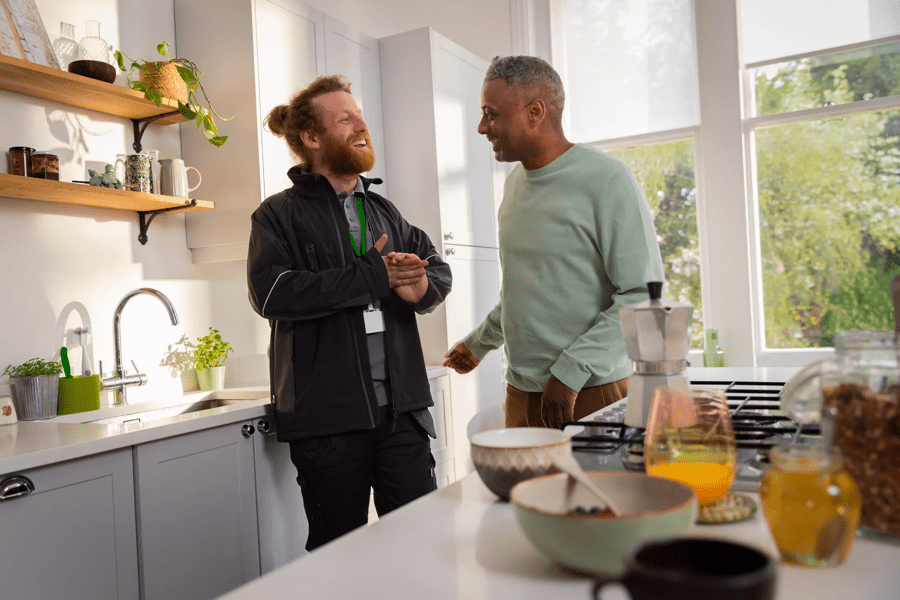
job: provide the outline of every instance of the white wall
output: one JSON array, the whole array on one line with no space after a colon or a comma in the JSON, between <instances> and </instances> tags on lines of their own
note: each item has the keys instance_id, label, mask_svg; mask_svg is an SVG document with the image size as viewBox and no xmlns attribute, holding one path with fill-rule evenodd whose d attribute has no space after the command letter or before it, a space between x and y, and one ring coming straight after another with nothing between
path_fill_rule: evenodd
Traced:
<instances>
[{"instance_id":1,"label":"white wall","mask_svg":"<svg viewBox=\"0 0 900 600\"><path fill-rule=\"evenodd\" d=\"M137 213L51 204L2 198L0 202L0 313L4 333L0 348L0 370L36 356L49 360L65 342L63 331L82 325L77 307L87 312L93 328L94 371L99 358L108 372L114 364L112 319L117 304L125 293L140 286L156 288L171 298L181 322L173 328L161 303L146 295L130 300L122 316L123 356L128 370L132 359L149 378L148 386L129 388L128 397L133 402L182 393L181 383L161 363L169 346L186 333L193 341L211 326L218 328L236 350L229 360L228 385L256 382L266 379L267 324L250 310L244 279L244 262L194 266L185 242L184 215L162 215L152 221L144 247L137 240L139 230ZM86 161L114 162L117 154L131 151L131 121L68 107L8 92L0 92L0 148L23 145L59 153L61 181L84 180ZM60 20L76 25L76 40L84 36L84 20L100 20L102 37L134 58L153 58L157 42L175 39L173 0L83 0L73 3L63 0L35 0L51 41L59 36ZM149 127L143 139L144 148L159 149L161 158L181 156L179 126ZM80 352L70 347L73 370L80 367ZM0 385L0 394L9 393L5 380ZM204 199L202 184L196 196ZM123 73L117 83L125 83ZM6 160L0 167L6 173Z\"/></svg>"},{"instance_id":2,"label":"white wall","mask_svg":"<svg viewBox=\"0 0 900 600\"><path fill-rule=\"evenodd\" d=\"M193 341L211 326L219 329L236 351L229 360L227 385L259 382L267 378L266 346L269 325L253 313L247 300L244 262L194 266L185 242L184 215L163 215L152 221L147 245L138 244L138 215L134 213L0 198L0 314L4 333L0 348L0 370L36 356L46 359L57 356L66 330L82 325L79 311L87 312L93 329L94 371L99 358L109 372L114 362L112 321L116 306L125 293L139 287L153 287L165 293L175 304L181 323L172 328L162 305L150 296L134 297L122 313L122 345L126 367L133 360L149 378L148 386L129 388L129 401L136 402L182 393L181 384L162 363L168 348L186 332ZM113 163L117 154L131 151L131 122L0 90L0 148L23 145L56 152L60 157L60 176L63 181L84 180L86 161ZM465 0L454 4L435 0L307 0L310 5L376 38L428 25L486 59L510 52L510 0ZM176 39L173 0L35 0L51 41L60 36L59 21L75 24L77 40L85 34L84 21L91 19L101 22L101 35L112 45L134 58L153 58L157 42ZM144 148L160 150L160 157L179 157L181 152L178 126L148 128L143 141ZM80 352L70 346L73 369L80 369ZM9 393L5 380L0 385L0 395ZM204 197L202 184L195 197L212 200ZM0 161L0 172L6 172L6 161ZM124 73L116 81L124 85Z\"/></svg>"},{"instance_id":3,"label":"white wall","mask_svg":"<svg viewBox=\"0 0 900 600\"><path fill-rule=\"evenodd\" d=\"M494 56L511 54L510 0L305 0L306 4L331 16L375 38L380 38L429 25L438 32L489 62Z\"/></svg>"}]
</instances>

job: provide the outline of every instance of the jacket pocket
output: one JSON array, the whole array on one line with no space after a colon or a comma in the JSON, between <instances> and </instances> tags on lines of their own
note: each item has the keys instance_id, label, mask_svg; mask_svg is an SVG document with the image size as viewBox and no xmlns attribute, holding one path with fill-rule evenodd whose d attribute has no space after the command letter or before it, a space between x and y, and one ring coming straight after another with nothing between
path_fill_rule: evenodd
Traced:
<instances>
[{"instance_id":1,"label":"jacket pocket","mask_svg":"<svg viewBox=\"0 0 900 600\"><path fill-rule=\"evenodd\" d=\"M319 267L314 244L310 243L306 245L307 258L310 270L314 271L318 271Z\"/></svg>"}]
</instances>

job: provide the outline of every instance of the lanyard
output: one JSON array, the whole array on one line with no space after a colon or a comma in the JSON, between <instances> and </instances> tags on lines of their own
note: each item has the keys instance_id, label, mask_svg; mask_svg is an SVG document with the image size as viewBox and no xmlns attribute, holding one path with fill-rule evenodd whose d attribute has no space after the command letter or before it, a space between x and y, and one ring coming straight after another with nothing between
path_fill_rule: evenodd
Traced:
<instances>
[{"instance_id":1,"label":"lanyard","mask_svg":"<svg viewBox=\"0 0 900 600\"><path fill-rule=\"evenodd\" d=\"M360 256L365 253L365 236L366 226L362 194L357 194L357 208L361 229L360 247L358 248L351 232L351 243L356 256Z\"/></svg>"}]
</instances>

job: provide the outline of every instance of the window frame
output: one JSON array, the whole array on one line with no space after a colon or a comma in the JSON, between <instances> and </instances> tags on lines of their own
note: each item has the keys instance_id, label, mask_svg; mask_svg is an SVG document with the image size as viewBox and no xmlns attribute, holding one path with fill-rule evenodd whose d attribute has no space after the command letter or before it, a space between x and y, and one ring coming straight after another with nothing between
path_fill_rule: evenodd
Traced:
<instances>
[{"instance_id":1,"label":"window frame","mask_svg":"<svg viewBox=\"0 0 900 600\"><path fill-rule=\"evenodd\" d=\"M742 0L692 0L698 67L700 125L621 138L593 141L588 144L603 150L646 145L694 137L698 232L701 255L700 271L704 321L708 327L717 327L728 366L774 367L801 366L833 355L833 348L805 348L775 349L765 347L765 336L755 136L756 130L792 123L831 118L848 114L900 108L900 95L758 117L751 76L754 69L767 65L836 53L900 40L900 35L745 64L741 55L740 9ZM552 63L565 78L564 33L560 25L564 11L563 0L511 0L511 5L539 6L552 16L546 23L529 22L551 38L550 45L513 48L514 53L540 54ZM702 364L700 351L691 350L689 358L693 364ZM513 28L525 29L513 14Z\"/></svg>"}]
</instances>

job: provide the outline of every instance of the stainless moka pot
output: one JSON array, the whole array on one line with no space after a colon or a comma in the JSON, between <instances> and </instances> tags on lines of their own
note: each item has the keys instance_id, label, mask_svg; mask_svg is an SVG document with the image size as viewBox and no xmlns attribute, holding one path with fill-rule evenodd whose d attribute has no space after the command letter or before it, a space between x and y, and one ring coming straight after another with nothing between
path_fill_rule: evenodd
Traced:
<instances>
[{"instance_id":1,"label":"stainless moka pot","mask_svg":"<svg viewBox=\"0 0 900 600\"><path fill-rule=\"evenodd\" d=\"M627 353L633 364L633 372L629 379L629 384L624 423L631 427L646 427L653 399L654 390L660 386L679 386L688 387L689 383L684 373L687 366L687 355L689 347L688 331L692 310L690 305L661 299L663 282L648 282L650 300L618 309L625 341Z\"/></svg>"}]
</instances>

